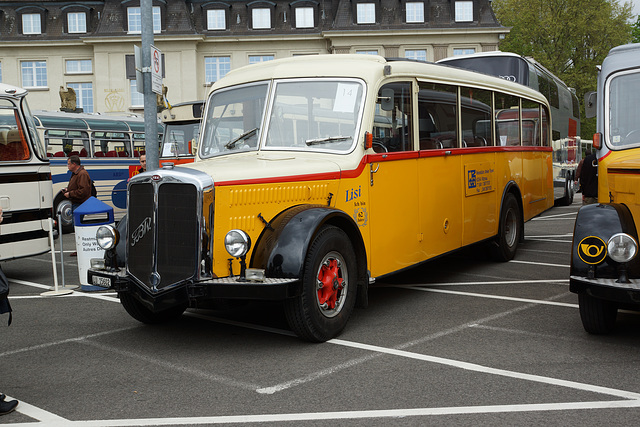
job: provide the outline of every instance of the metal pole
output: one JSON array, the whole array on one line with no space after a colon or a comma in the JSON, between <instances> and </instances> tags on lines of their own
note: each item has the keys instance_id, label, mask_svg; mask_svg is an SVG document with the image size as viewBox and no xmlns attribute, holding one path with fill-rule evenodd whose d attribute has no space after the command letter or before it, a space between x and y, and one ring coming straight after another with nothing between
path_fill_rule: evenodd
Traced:
<instances>
[{"instance_id":1,"label":"metal pole","mask_svg":"<svg viewBox=\"0 0 640 427\"><path fill-rule=\"evenodd\" d=\"M153 27L153 15L152 0L141 0L140 6L141 12L141 34L142 40L141 53L143 76L144 113L145 133L145 147L147 167L148 172L159 168L159 148L157 118L157 106L156 95L152 90L152 83L151 68L152 64L151 51L151 46L154 42Z\"/></svg>"}]
</instances>

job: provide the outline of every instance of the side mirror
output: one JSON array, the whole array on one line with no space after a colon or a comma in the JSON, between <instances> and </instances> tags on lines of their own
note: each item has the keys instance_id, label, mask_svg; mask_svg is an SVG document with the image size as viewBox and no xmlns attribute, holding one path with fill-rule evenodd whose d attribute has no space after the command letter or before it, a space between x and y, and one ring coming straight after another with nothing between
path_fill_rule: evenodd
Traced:
<instances>
[{"instance_id":1,"label":"side mirror","mask_svg":"<svg viewBox=\"0 0 640 427\"><path fill-rule=\"evenodd\" d=\"M382 89L381 91L381 95L379 99L381 103L381 109L384 111L392 111L394 106L394 93L393 89L386 88L388 89Z\"/></svg>"},{"instance_id":2,"label":"side mirror","mask_svg":"<svg viewBox=\"0 0 640 427\"><path fill-rule=\"evenodd\" d=\"M590 118L595 117L597 112L597 92L587 92L585 95L585 117Z\"/></svg>"}]
</instances>

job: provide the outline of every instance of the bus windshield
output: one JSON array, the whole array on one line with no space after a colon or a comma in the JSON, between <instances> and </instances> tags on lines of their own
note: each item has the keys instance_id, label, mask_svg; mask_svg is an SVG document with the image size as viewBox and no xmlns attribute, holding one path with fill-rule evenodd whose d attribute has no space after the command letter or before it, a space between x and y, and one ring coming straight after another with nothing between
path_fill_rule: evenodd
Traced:
<instances>
[{"instance_id":1,"label":"bus windshield","mask_svg":"<svg viewBox=\"0 0 640 427\"><path fill-rule=\"evenodd\" d=\"M608 93L609 97L608 104L609 108L608 123L608 140L614 149L623 149L632 147L636 147L640 145L640 123L637 121L640 116L640 105L637 100L640 95L640 72L637 71L618 74L610 80Z\"/></svg>"},{"instance_id":2,"label":"bus windshield","mask_svg":"<svg viewBox=\"0 0 640 427\"><path fill-rule=\"evenodd\" d=\"M37 126L31 111L28 105L26 98L22 99L22 106L23 112L28 130L30 135L33 142L33 147L34 151L38 158L42 160L47 160L46 148L37 130Z\"/></svg>"},{"instance_id":3,"label":"bus windshield","mask_svg":"<svg viewBox=\"0 0 640 427\"><path fill-rule=\"evenodd\" d=\"M338 80L301 79L275 81L271 105L267 106L266 102L269 84L263 83L213 93L208 110L201 151L203 157L236 151L257 150L262 143L262 149L273 150L307 150L337 152L351 151L356 141L355 137L360 120L364 93L363 84L356 80ZM266 121L266 130L259 127ZM269 115L265 121L263 114Z\"/></svg>"}]
</instances>

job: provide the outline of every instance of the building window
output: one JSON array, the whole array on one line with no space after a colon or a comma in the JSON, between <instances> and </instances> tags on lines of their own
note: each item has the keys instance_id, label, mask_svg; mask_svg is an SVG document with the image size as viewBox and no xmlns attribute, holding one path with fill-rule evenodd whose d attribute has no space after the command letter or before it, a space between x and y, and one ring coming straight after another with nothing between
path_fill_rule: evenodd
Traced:
<instances>
[{"instance_id":1,"label":"building window","mask_svg":"<svg viewBox=\"0 0 640 427\"><path fill-rule=\"evenodd\" d=\"M410 59L416 60L425 61L427 60L426 55L426 50L405 50L405 58Z\"/></svg>"},{"instance_id":2,"label":"building window","mask_svg":"<svg viewBox=\"0 0 640 427\"><path fill-rule=\"evenodd\" d=\"M207 30L222 30L226 29L226 17L224 9L211 9L207 11Z\"/></svg>"},{"instance_id":3,"label":"building window","mask_svg":"<svg viewBox=\"0 0 640 427\"><path fill-rule=\"evenodd\" d=\"M378 55L378 51L376 50L358 50L357 49L356 54L375 55Z\"/></svg>"},{"instance_id":4,"label":"building window","mask_svg":"<svg viewBox=\"0 0 640 427\"><path fill-rule=\"evenodd\" d=\"M252 64L274 60L274 56L272 55L250 55L249 58L249 64Z\"/></svg>"},{"instance_id":5,"label":"building window","mask_svg":"<svg viewBox=\"0 0 640 427\"><path fill-rule=\"evenodd\" d=\"M296 7L295 10L295 24L296 28L314 28L314 9L311 7Z\"/></svg>"},{"instance_id":6,"label":"building window","mask_svg":"<svg viewBox=\"0 0 640 427\"><path fill-rule=\"evenodd\" d=\"M271 29L271 10L266 8L253 8L252 11L252 29Z\"/></svg>"},{"instance_id":7,"label":"building window","mask_svg":"<svg viewBox=\"0 0 640 427\"><path fill-rule=\"evenodd\" d=\"M226 75L230 70L230 57L204 57L205 73L205 80L207 83L211 83L215 82Z\"/></svg>"},{"instance_id":8,"label":"building window","mask_svg":"<svg viewBox=\"0 0 640 427\"><path fill-rule=\"evenodd\" d=\"M375 3L358 3L356 11L357 11L357 24L375 24Z\"/></svg>"},{"instance_id":9,"label":"building window","mask_svg":"<svg viewBox=\"0 0 640 427\"><path fill-rule=\"evenodd\" d=\"M475 48L454 48L453 51L453 55L456 56L463 55L474 54L475 52Z\"/></svg>"},{"instance_id":10,"label":"building window","mask_svg":"<svg viewBox=\"0 0 640 427\"><path fill-rule=\"evenodd\" d=\"M68 33L87 33L86 22L86 13L82 12L71 12L67 14Z\"/></svg>"},{"instance_id":11,"label":"building window","mask_svg":"<svg viewBox=\"0 0 640 427\"><path fill-rule=\"evenodd\" d=\"M424 10L424 2L406 2L406 23L425 23Z\"/></svg>"},{"instance_id":12,"label":"building window","mask_svg":"<svg viewBox=\"0 0 640 427\"><path fill-rule=\"evenodd\" d=\"M138 108L144 108L144 94L137 91L137 83L136 79L130 79L130 86L131 106Z\"/></svg>"},{"instance_id":13,"label":"building window","mask_svg":"<svg viewBox=\"0 0 640 427\"><path fill-rule=\"evenodd\" d=\"M27 87L47 87L47 69L45 61L21 61L22 86Z\"/></svg>"},{"instance_id":14,"label":"building window","mask_svg":"<svg viewBox=\"0 0 640 427\"><path fill-rule=\"evenodd\" d=\"M88 113L94 113L93 104L93 90L92 83L67 83L67 88L73 88L76 93L76 108L82 108L83 112Z\"/></svg>"},{"instance_id":15,"label":"building window","mask_svg":"<svg viewBox=\"0 0 640 427\"><path fill-rule=\"evenodd\" d=\"M92 74L92 60L66 60L66 74Z\"/></svg>"},{"instance_id":16,"label":"building window","mask_svg":"<svg viewBox=\"0 0 640 427\"><path fill-rule=\"evenodd\" d=\"M41 14L22 14L22 33L26 35L29 34L41 34Z\"/></svg>"},{"instance_id":17,"label":"building window","mask_svg":"<svg viewBox=\"0 0 640 427\"><path fill-rule=\"evenodd\" d=\"M133 34L140 34L142 29L141 18L141 12L140 7L127 7L128 33ZM152 9L153 21L153 33L161 33L161 12L160 7L154 5Z\"/></svg>"},{"instance_id":18,"label":"building window","mask_svg":"<svg viewBox=\"0 0 640 427\"><path fill-rule=\"evenodd\" d=\"M473 1L455 1L455 22L473 22Z\"/></svg>"}]
</instances>

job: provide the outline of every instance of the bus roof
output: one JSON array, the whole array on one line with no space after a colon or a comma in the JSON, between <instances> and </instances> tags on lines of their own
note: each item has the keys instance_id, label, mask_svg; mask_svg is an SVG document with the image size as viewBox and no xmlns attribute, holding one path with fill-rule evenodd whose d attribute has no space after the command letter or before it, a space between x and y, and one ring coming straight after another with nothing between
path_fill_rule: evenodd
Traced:
<instances>
[{"instance_id":1,"label":"bus roof","mask_svg":"<svg viewBox=\"0 0 640 427\"><path fill-rule=\"evenodd\" d=\"M546 99L539 92L522 85L514 83L492 76L445 65L411 60L389 60L377 55L349 54L326 54L284 58L246 66L233 70L213 85L211 91L230 86L279 78L328 77L359 78L371 83L381 80L384 76L426 78L430 81L493 89L498 88L502 91L519 95L523 95L531 99L547 104Z\"/></svg>"},{"instance_id":2,"label":"bus roof","mask_svg":"<svg viewBox=\"0 0 640 427\"><path fill-rule=\"evenodd\" d=\"M43 127L53 129L89 130L93 131L116 132L127 132L130 130L134 132L144 133L144 118L140 116L113 116L82 113L72 113L42 110L33 112L34 117L38 120ZM162 124L158 123L158 132L162 132Z\"/></svg>"},{"instance_id":3,"label":"bus roof","mask_svg":"<svg viewBox=\"0 0 640 427\"><path fill-rule=\"evenodd\" d=\"M0 83L0 94L20 97L25 95L27 94L27 90L14 86L2 83Z\"/></svg>"},{"instance_id":4,"label":"bus roof","mask_svg":"<svg viewBox=\"0 0 640 427\"><path fill-rule=\"evenodd\" d=\"M603 62L601 72L605 80L607 76L613 72L615 72L626 69L640 67L640 43L636 43L632 44L628 44L615 47L611 49L608 55Z\"/></svg>"}]
</instances>

